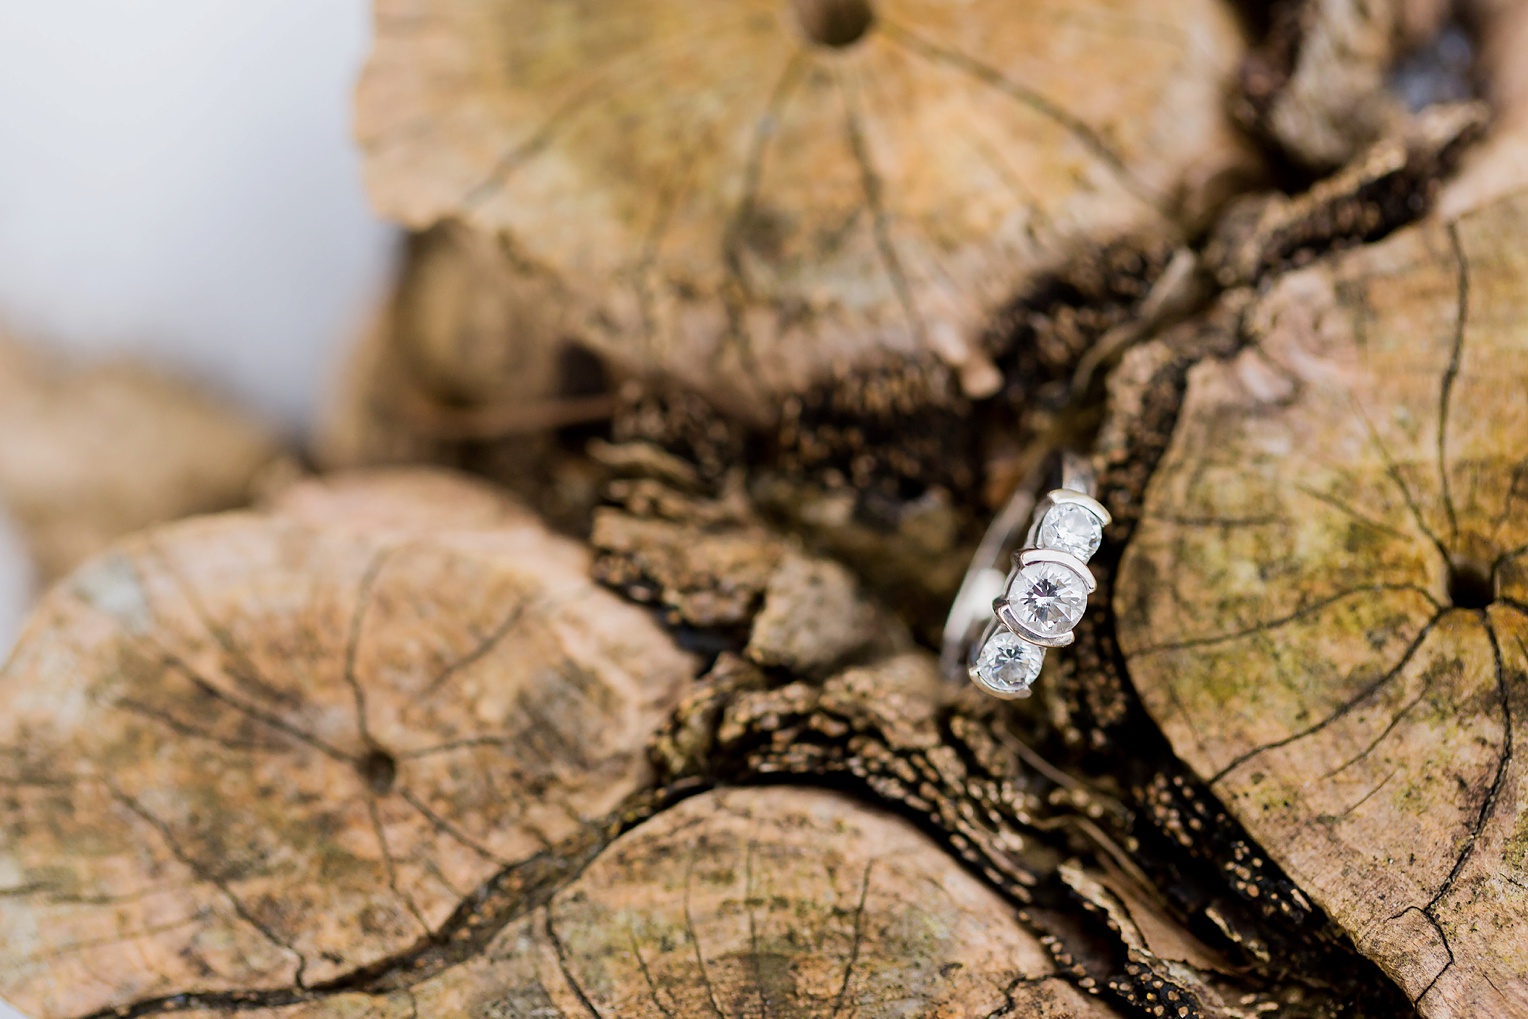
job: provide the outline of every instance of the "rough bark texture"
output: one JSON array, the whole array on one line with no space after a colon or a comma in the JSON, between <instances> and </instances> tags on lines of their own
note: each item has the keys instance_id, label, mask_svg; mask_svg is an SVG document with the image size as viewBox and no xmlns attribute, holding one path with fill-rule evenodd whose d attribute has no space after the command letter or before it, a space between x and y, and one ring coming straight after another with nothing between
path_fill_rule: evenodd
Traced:
<instances>
[{"instance_id":1,"label":"rough bark texture","mask_svg":"<svg viewBox=\"0 0 1528 1019\"><path fill-rule=\"evenodd\" d=\"M0 334L0 504L20 527L42 580L52 581L123 534L163 521L246 504L254 497L262 473L281 473L282 450L266 430L192 387L138 366L123 364L83 367L52 359Z\"/></svg>"}]
</instances>

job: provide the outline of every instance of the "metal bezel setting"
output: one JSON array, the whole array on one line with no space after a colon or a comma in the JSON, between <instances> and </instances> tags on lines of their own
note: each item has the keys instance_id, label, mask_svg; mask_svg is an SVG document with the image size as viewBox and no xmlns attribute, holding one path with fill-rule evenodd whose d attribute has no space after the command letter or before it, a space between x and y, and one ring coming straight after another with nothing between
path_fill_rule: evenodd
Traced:
<instances>
[{"instance_id":1,"label":"metal bezel setting","mask_svg":"<svg viewBox=\"0 0 1528 1019\"><path fill-rule=\"evenodd\" d=\"M1028 548L1015 552L1012 558L1014 568L1004 587L1004 594L993 602L994 612L1003 625L1023 639L1047 648L1064 647L1073 643L1075 638L1071 629L1056 635L1040 634L1020 620L1013 611L1007 595L1009 589L1024 567L1034 564L1047 563L1060 566L1077 577L1089 596L1096 590L1096 582L1086 564L1070 553L1050 549Z\"/></svg>"},{"instance_id":2,"label":"metal bezel setting","mask_svg":"<svg viewBox=\"0 0 1528 1019\"><path fill-rule=\"evenodd\" d=\"M998 619L1005 627L1021 638L1044 648L1058 648L1068 646L1074 642L1075 636L1071 630L1052 636L1039 634L1016 617L1006 599L1001 599L994 603L994 609Z\"/></svg>"},{"instance_id":3,"label":"metal bezel setting","mask_svg":"<svg viewBox=\"0 0 1528 1019\"><path fill-rule=\"evenodd\" d=\"M963 631L969 636L981 617L976 607L987 595L1001 555L1012 549L1025 514L1030 520L1024 543L1009 556L1011 568L1004 579L1000 594L991 602L993 613L976 641L965 644L966 676L986 693L1004 700L1030 696L1029 686L1012 690L995 689L982 679L977 665L984 651L995 636L1005 631L1010 637L1041 651L1069 646L1075 642L1074 630L1086 608L1086 601L1097 589L1097 582L1087 564L1102 536L1090 535L1084 544L1077 544L1074 551L1040 547L1039 535L1049 512L1057 506L1078 506L1103 529L1113 522L1109 511L1093 497L1093 471L1083 458L1064 452L1060 463L1061 486L1036 499L1019 490L989 528L966 574L946 625L946 656ZM1041 564L1059 567L1082 587L1084 604L1065 632L1051 634L1040 633L1022 620L1009 596L1025 568ZM1040 616L1048 627L1066 623L1064 618ZM1038 677L1038 672L1028 680L1031 685ZM1074 604L1065 611L1077 611Z\"/></svg>"},{"instance_id":4,"label":"metal bezel setting","mask_svg":"<svg viewBox=\"0 0 1528 1019\"><path fill-rule=\"evenodd\" d=\"M1083 561L1070 553L1053 549L1027 548L1016 552L1013 557L1013 562L1017 570L1035 563L1051 563L1059 565L1074 573L1081 580L1090 596L1096 589L1097 585L1091 571Z\"/></svg>"},{"instance_id":5,"label":"metal bezel setting","mask_svg":"<svg viewBox=\"0 0 1528 1019\"><path fill-rule=\"evenodd\" d=\"M1086 494L1066 489L1057 489L1048 493L1036 503L1032 521L1023 544L1029 548L1037 545L1039 531L1049 510L1055 506L1067 504L1079 506L1099 521L1101 527L1107 527L1112 521L1112 517L1100 503Z\"/></svg>"},{"instance_id":6,"label":"metal bezel setting","mask_svg":"<svg viewBox=\"0 0 1528 1019\"><path fill-rule=\"evenodd\" d=\"M1014 700L1025 699L1031 696L1032 691L1030 686L1012 690L1004 690L992 686L980 678L975 664L976 659L974 655L967 665L967 675L971 682L989 695L1002 700ZM979 652L1002 626L997 619L993 619L987 626L974 646Z\"/></svg>"}]
</instances>

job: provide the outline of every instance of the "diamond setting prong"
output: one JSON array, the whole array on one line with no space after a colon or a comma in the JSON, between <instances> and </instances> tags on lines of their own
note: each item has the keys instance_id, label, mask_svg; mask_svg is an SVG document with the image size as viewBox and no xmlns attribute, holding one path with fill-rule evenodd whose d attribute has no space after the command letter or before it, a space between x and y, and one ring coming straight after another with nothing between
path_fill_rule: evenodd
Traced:
<instances>
[{"instance_id":1,"label":"diamond setting prong","mask_svg":"<svg viewBox=\"0 0 1528 1019\"><path fill-rule=\"evenodd\" d=\"M1053 564L1071 571L1089 594L1096 590L1096 582L1086 564L1075 556L1062 551L1039 548L1023 549L1014 555L1014 561L1020 571L1029 566L1041 563Z\"/></svg>"},{"instance_id":2,"label":"diamond setting prong","mask_svg":"<svg viewBox=\"0 0 1528 1019\"><path fill-rule=\"evenodd\" d=\"M1043 665L1044 650L1001 628L991 628L987 634L969 668L969 674L972 681L994 696L1004 699L1020 699L1030 696L1031 688Z\"/></svg>"},{"instance_id":3,"label":"diamond setting prong","mask_svg":"<svg viewBox=\"0 0 1528 1019\"><path fill-rule=\"evenodd\" d=\"M1069 646L1076 639L1070 629L1051 635L1039 632L1026 624L1014 611L1007 601L999 599L994 606L997 617L1004 627L1030 642L1045 648L1057 648Z\"/></svg>"},{"instance_id":4,"label":"diamond setting prong","mask_svg":"<svg viewBox=\"0 0 1528 1019\"><path fill-rule=\"evenodd\" d=\"M1095 499L1083 493L1067 489L1057 489L1048 493L1037 508L1037 515L1043 516L1044 512L1052 506L1061 505L1076 505L1085 509L1098 519L1102 526L1108 526L1112 521L1112 516L1104 506Z\"/></svg>"}]
</instances>

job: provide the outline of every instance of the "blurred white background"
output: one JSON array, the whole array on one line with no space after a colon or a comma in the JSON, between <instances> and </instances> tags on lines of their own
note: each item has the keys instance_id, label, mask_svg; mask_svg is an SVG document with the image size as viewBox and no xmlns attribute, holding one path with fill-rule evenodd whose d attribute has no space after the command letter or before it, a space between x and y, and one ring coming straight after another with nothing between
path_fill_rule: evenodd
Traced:
<instances>
[{"instance_id":1,"label":"blurred white background","mask_svg":"<svg viewBox=\"0 0 1528 1019\"><path fill-rule=\"evenodd\" d=\"M320 392L331 381L340 349L385 281L394 246L392 231L374 220L365 206L350 126L350 93L367 45L369 10L364 0L159 0L141 4L116 0L11 0L0 5L0 318L22 334L87 356L135 352L214 385L291 432L307 426ZM13 538L0 522L0 657L14 627L25 585Z\"/></svg>"}]
</instances>

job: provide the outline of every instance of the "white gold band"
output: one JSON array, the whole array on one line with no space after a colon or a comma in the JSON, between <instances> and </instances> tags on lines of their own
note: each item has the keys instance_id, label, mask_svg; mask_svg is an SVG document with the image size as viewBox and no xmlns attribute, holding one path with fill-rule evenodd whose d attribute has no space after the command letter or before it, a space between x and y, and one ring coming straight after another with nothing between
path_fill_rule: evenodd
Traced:
<instances>
[{"instance_id":1,"label":"white gold band","mask_svg":"<svg viewBox=\"0 0 1528 1019\"><path fill-rule=\"evenodd\" d=\"M1063 452L1060 485L1036 502L1024 485L994 521L980 545L947 620L942 658L948 673L956 673L963 658L968 678L988 693L1006 699L1026 697L1043 664L1046 648L1067 646L1096 584L1086 564L1098 547L1111 516L1093 497L1094 477L1083 458ZM1005 577L997 566L1026 516L1032 517L1022 548L1011 551L1011 566Z\"/></svg>"}]
</instances>

